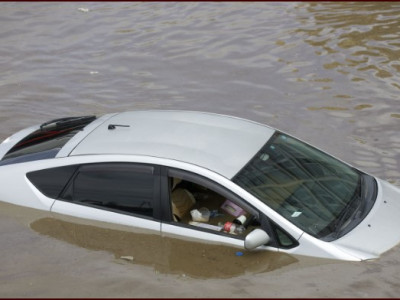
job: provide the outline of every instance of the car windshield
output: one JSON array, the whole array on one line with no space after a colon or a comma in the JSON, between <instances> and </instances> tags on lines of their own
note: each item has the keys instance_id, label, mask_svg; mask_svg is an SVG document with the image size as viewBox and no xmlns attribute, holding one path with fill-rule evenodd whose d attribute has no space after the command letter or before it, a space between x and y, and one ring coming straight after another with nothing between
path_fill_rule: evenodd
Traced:
<instances>
[{"instance_id":1,"label":"car windshield","mask_svg":"<svg viewBox=\"0 0 400 300\"><path fill-rule=\"evenodd\" d=\"M338 238L356 226L362 219L372 206L363 205L361 190L364 182L362 173L338 160L290 136L277 132L273 136L246 166L233 178L234 182L252 194L301 229L315 237L330 240ZM371 200L373 193L369 193Z\"/></svg>"}]
</instances>

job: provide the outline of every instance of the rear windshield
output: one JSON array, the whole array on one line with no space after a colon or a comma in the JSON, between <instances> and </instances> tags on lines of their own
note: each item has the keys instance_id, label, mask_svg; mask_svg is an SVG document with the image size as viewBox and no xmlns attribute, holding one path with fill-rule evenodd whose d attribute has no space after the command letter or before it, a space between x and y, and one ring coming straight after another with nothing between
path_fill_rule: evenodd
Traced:
<instances>
[{"instance_id":1,"label":"rear windshield","mask_svg":"<svg viewBox=\"0 0 400 300\"><path fill-rule=\"evenodd\" d=\"M18 163L49 158L54 158L64 145L74 136L86 126L97 118L94 116L84 116L82 117L74 117L52 120L41 125L40 128L23 139L12 148L8 152L2 159L0 162L0 166L3 165Z\"/></svg>"}]
</instances>

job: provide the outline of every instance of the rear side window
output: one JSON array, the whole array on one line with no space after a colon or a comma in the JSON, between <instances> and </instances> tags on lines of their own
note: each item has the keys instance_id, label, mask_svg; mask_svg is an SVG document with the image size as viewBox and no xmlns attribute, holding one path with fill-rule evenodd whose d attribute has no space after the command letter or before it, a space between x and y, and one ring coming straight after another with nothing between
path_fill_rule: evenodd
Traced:
<instances>
[{"instance_id":1,"label":"rear side window","mask_svg":"<svg viewBox=\"0 0 400 300\"><path fill-rule=\"evenodd\" d=\"M0 162L0 166L10 164L38 160L43 159L54 158L64 145L83 128L96 119L96 116L84 116L80 117L72 117L53 120L42 124L40 128L23 139L12 148L6 154Z\"/></svg>"},{"instance_id":2,"label":"rear side window","mask_svg":"<svg viewBox=\"0 0 400 300\"><path fill-rule=\"evenodd\" d=\"M69 183L60 198L64 200L81 204L132 214L137 214L152 217L153 213L154 202L158 195L158 189L159 177L154 174L154 167L146 165L141 165L125 163L107 163L103 164L94 164L81 166Z\"/></svg>"},{"instance_id":3,"label":"rear side window","mask_svg":"<svg viewBox=\"0 0 400 300\"><path fill-rule=\"evenodd\" d=\"M78 167L78 165L72 165L74 166L69 166L53 168L27 173L27 177L33 184L38 190L48 197L54 199L58 198L63 189L66 185L68 181L71 177Z\"/></svg>"}]
</instances>

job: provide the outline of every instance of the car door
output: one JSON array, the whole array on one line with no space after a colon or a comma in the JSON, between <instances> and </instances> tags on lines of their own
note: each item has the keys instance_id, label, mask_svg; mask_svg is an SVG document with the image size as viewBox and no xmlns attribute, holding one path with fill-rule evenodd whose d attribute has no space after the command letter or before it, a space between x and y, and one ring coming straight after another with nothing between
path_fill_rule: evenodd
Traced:
<instances>
[{"instance_id":1,"label":"car door","mask_svg":"<svg viewBox=\"0 0 400 300\"><path fill-rule=\"evenodd\" d=\"M260 247L277 252L279 248L294 247L297 242L284 231L244 200L239 197L228 189L207 178L186 171L170 168L162 170L162 216L161 231L164 236L179 237L206 242L215 242L239 247L243 248L246 235L256 228L264 229L271 238L270 242L266 245ZM229 224L236 219L238 219L239 215L244 216L246 229L242 234L224 231L225 224ZM205 206L212 215L206 222L194 222L190 212L196 209L198 210ZM177 200L175 199L174 192L181 198ZM285 245L281 243L281 238Z\"/></svg>"},{"instance_id":2,"label":"car door","mask_svg":"<svg viewBox=\"0 0 400 300\"><path fill-rule=\"evenodd\" d=\"M93 163L54 168L39 171L28 174L28 178L43 192L48 196L56 199L51 208L51 212L87 219L118 224L160 232L160 175L158 166L143 164L119 162L111 162L107 163ZM62 179L53 179L57 177Z\"/></svg>"}]
</instances>

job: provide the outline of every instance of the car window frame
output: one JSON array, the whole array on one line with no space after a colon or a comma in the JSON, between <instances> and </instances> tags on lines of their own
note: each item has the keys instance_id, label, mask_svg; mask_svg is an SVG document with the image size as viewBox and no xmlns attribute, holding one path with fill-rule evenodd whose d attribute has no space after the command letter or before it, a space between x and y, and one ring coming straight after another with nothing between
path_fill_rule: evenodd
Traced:
<instances>
[{"instance_id":1,"label":"car window frame","mask_svg":"<svg viewBox=\"0 0 400 300\"><path fill-rule=\"evenodd\" d=\"M210 179L199 174L173 167L162 167L161 172L162 187L161 192L161 207L162 213L161 222L167 224L212 234L244 241L245 237L243 237L232 235L222 232L217 232L209 229L193 226L183 223L175 222L172 217L172 208L170 196L171 190L169 183L169 177L178 177L206 187L212 189L213 191L228 197L227 198L252 214L258 219L261 225L260 228L268 233L271 239L269 243L264 246L284 249L283 248L278 240L274 227L277 227L291 238L292 241L297 241L280 226L270 220L266 215L255 208L244 199L226 187ZM298 243L294 246L293 247L298 246Z\"/></svg>"},{"instance_id":2,"label":"car window frame","mask_svg":"<svg viewBox=\"0 0 400 300\"><path fill-rule=\"evenodd\" d=\"M145 163L129 162L123 162L119 161L117 162L111 161L109 162L103 162L85 163L77 164L78 166L75 171L67 181L64 187L57 198L55 200L69 203L77 205L85 206L93 208L134 217L141 218L153 221L161 222L161 202L160 198L161 194L161 185L160 166L152 164ZM91 166L96 166L100 167L106 165L116 165L114 164L125 165L129 165L135 167L141 168L146 167L152 167L153 169L152 175L154 176L153 205L153 212L152 216L147 216L142 214L129 212L113 208L75 201L68 200L63 198L76 177L79 173L79 171L82 167Z\"/></svg>"}]
</instances>

